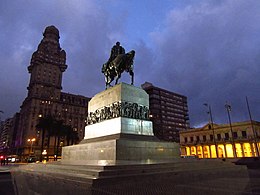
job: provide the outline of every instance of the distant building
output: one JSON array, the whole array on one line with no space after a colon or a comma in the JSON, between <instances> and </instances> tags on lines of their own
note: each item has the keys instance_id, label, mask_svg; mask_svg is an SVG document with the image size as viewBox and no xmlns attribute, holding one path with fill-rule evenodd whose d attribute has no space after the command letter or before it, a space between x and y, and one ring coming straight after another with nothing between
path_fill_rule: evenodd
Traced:
<instances>
[{"instance_id":1,"label":"distant building","mask_svg":"<svg viewBox=\"0 0 260 195\"><path fill-rule=\"evenodd\" d=\"M187 97L155 86L150 83L146 82L141 86L149 95L150 113L150 117L153 123L153 130L155 136L162 140L179 142L179 131L184 130L189 128L188 106L187 105Z\"/></svg>"},{"instance_id":2,"label":"distant building","mask_svg":"<svg viewBox=\"0 0 260 195\"><path fill-rule=\"evenodd\" d=\"M208 124L200 128L196 128L183 131L180 131L180 136L181 154L187 156L195 155L201 158L216 158L217 156L220 158L244 157L251 157L258 156L256 145L260 150L260 122L254 121L247 121L245 122L239 122L231 124L233 135L233 137L231 131L230 124L224 124L220 125L216 124Z\"/></svg>"},{"instance_id":3,"label":"distant building","mask_svg":"<svg viewBox=\"0 0 260 195\"><path fill-rule=\"evenodd\" d=\"M15 147L19 149L19 155L27 157L31 152L35 155L40 155L41 133L36 127L41 117L51 116L58 120L62 120L64 124L71 126L78 135L79 137L79 141L84 138L85 121L87 116L87 105L90 98L80 95L76 95L62 92L62 74L67 69L66 60L66 55L65 51L61 49L59 42L59 32L57 28L53 26L48 26L43 33L43 38L38 46L38 50L33 53L30 64L28 68L29 73L31 74L28 88L28 94L21 106L19 125L17 132ZM28 142L28 140L33 138L37 140L33 143ZM49 154L53 156L53 148L50 147ZM60 140L61 147L66 140Z\"/></svg>"},{"instance_id":4,"label":"distant building","mask_svg":"<svg viewBox=\"0 0 260 195\"><path fill-rule=\"evenodd\" d=\"M11 138L10 133L11 135L12 120L10 117L9 119L5 119L7 120L1 122L0 137L0 154L2 155L6 153L7 153L7 151L9 147L11 141L10 138Z\"/></svg>"},{"instance_id":5,"label":"distant building","mask_svg":"<svg viewBox=\"0 0 260 195\"><path fill-rule=\"evenodd\" d=\"M14 149L16 136L16 131L18 127L17 127L19 120L19 113L17 113L11 118L9 118L4 121L1 121L0 136L0 154L6 156L13 153L17 151Z\"/></svg>"}]
</instances>

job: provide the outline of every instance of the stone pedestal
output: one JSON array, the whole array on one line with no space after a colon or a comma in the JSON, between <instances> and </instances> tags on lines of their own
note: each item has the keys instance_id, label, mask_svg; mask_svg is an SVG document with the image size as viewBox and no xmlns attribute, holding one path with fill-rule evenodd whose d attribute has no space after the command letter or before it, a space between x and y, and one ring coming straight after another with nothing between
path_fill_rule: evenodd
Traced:
<instances>
[{"instance_id":1,"label":"stone pedestal","mask_svg":"<svg viewBox=\"0 0 260 195\"><path fill-rule=\"evenodd\" d=\"M126 134L116 134L114 135L106 136L93 139L83 140L81 144L70 146L64 147L62 153L62 164L75 164L79 165L94 164L116 164L122 162L143 162L153 160L171 160L175 158L179 158L179 144L175 143L164 142L158 141L155 137L151 136L140 135Z\"/></svg>"},{"instance_id":2,"label":"stone pedestal","mask_svg":"<svg viewBox=\"0 0 260 195\"><path fill-rule=\"evenodd\" d=\"M137 161L162 160L167 160L180 157L178 143L160 141L153 136L153 130L152 123L149 119L149 96L144 90L124 83L121 83L94 96L89 103L89 115L88 124L85 129L85 138L80 144L72 146L63 147L62 152L62 164L72 164L85 165L91 161L92 163L99 162Z\"/></svg>"},{"instance_id":3,"label":"stone pedestal","mask_svg":"<svg viewBox=\"0 0 260 195\"><path fill-rule=\"evenodd\" d=\"M122 133L130 134L147 135L153 135L152 123L149 119L149 96L145 91L140 88L130 85L123 83L117 85L95 95L90 101L88 107L89 114L88 121L89 124L85 127L85 135L84 139L88 139L93 138L115 134Z\"/></svg>"}]
</instances>

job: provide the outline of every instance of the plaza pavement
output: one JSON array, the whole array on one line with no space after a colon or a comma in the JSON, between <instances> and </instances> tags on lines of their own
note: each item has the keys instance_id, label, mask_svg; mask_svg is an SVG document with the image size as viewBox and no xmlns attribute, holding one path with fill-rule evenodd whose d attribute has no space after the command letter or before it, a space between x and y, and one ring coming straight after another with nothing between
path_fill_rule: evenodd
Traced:
<instances>
[{"instance_id":1,"label":"plaza pavement","mask_svg":"<svg viewBox=\"0 0 260 195\"><path fill-rule=\"evenodd\" d=\"M21 163L17 164L19 163L14 164L12 163L7 164L9 165L4 165L0 166L0 194L3 195L14 195L15 193L12 181L11 173L10 173L13 168L17 168L19 166L23 164Z\"/></svg>"},{"instance_id":2,"label":"plaza pavement","mask_svg":"<svg viewBox=\"0 0 260 195\"><path fill-rule=\"evenodd\" d=\"M165 194L214 194L241 194L245 195L256 194L260 194L260 161L256 161L252 159L245 159L247 160L242 160L237 164L246 164L248 169L248 177L223 177L212 179L206 179L202 177L198 180L191 183L186 183L187 177L182 178L183 181L179 183L176 183L170 180L164 180L158 187L153 181L151 184L141 185L131 185L128 183L120 182L115 186L107 186L92 188L92 192L89 192L89 194L103 195L104 194L130 194L134 195L141 194L139 195L145 194L156 195L160 194L164 195ZM14 164L11 164L0 166L0 195L10 195L15 194L10 173L13 168L17 168L19 166L25 165L28 163L18 163ZM243 191L238 190L238 186L246 186Z\"/></svg>"}]
</instances>

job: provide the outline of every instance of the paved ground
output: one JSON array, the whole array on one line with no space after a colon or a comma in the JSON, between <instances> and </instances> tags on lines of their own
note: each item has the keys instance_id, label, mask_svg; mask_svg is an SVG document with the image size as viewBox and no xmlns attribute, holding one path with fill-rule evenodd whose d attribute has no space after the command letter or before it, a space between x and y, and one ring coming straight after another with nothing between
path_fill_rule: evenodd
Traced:
<instances>
[{"instance_id":1,"label":"paved ground","mask_svg":"<svg viewBox=\"0 0 260 195\"><path fill-rule=\"evenodd\" d=\"M198 189L191 188L191 186L179 185L172 186L169 184L165 183L165 186L161 186L164 188L162 189L152 185L148 188L137 188L137 186L126 186L122 185L116 188L111 189L105 188L92 189L92 194L104 195L105 194L129 194L133 195L132 193L127 193L128 188L136 188L134 195L140 194L140 195L145 194L152 194L150 195L156 194L156 195L160 194L164 195L169 194L184 194L194 194L194 191L198 191ZM236 186L243 182L241 178L235 178L232 180L234 183L234 187L230 191L226 191L224 186L231 182L225 179L225 178L221 178L217 182L211 183L211 180L201 183L198 180L198 185L193 185L198 187L201 194L207 194L205 193L212 186L217 186L221 187L217 190L213 190L211 194L241 194L241 192L236 191ZM10 165L0 166L0 195L11 195L15 194L10 173L11 170L16 167L22 164L8 164ZM260 194L260 166L255 166L253 167L249 167L248 171L249 175L249 181L248 185L243 194L245 195Z\"/></svg>"},{"instance_id":2,"label":"paved ground","mask_svg":"<svg viewBox=\"0 0 260 195\"><path fill-rule=\"evenodd\" d=\"M4 173L6 174L0 173L0 194L3 195L11 195L15 194L14 191L13 184L12 186L12 181L10 173Z\"/></svg>"},{"instance_id":3,"label":"paved ground","mask_svg":"<svg viewBox=\"0 0 260 195\"><path fill-rule=\"evenodd\" d=\"M12 169L25 164L26 163L16 163L18 164L9 163L8 165L4 165L0 166L0 195L13 195L15 194L12 182L12 180L10 172Z\"/></svg>"},{"instance_id":4,"label":"paved ground","mask_svg":"<svg viewBox=\"0 0 260 195\"><path fill-rule=\"evenodd\" d=\"M0 166L0 194L3 195L14 195L15 193L14 194L14 189L12 183L12 179L11 177L10 170L20 165L18 164L7 164L9 165Z\"/></svg>"}]
</instances>

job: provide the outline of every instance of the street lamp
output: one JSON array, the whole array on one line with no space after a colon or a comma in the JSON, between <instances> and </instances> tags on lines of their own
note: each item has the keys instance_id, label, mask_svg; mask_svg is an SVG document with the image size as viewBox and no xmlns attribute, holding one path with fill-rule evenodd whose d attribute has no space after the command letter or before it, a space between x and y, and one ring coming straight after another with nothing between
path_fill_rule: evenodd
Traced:
<instances>
[{"instance_id":1,"label":"street lamp","mask_svg":"<svg viewBox=\"0 0 260 195\"><path fill-rule=\"evenodd\" d=\"M29 156L31 152L32 153L33 153L32 148L34 140L35 141L37 140L34 138L30 139L28 139L27 142L31 143L31 144L29 152Z\"/></svg>"},{"instance_id":2,"label":"street lamp","mask_svg":"<svg viewBox=\"0 0 260 195\"><path fill-rule=\"evenodd\" d=\"M219 158L218 152L218 148L216 143L215 134L213 120L212 114L211 107L209 104L205 103L204 106L206 106L208 108L208 112L207 112L210 116L210 122L213 134L213 139L214 145L215 145L216 157Z\"/></svg>"},{"instance_id":3,"label":"street lamp","mask_svg":"<svg viewBox=\"0 0 260 195\"><path fill-rule=\"evenodd\" d=\"M247 107L250 119L250 121L254 137L254 139L256 151L257 156L259 157L259 151L257 141L257 137L256 132L254 127L252 118L250 109L248 101L248 100L247 96L246 99Z\"/></svg>"},{"instance_id":4,"label":"street lamp","mask_svg":"<svg viewBox=\"0 0 260 195\"><path fill-rule=\"evenodd\" d=\"M231 134L231 138L233 149L233 154L235 158L237 157L236 153L236 149L234 141L233 134L232 126L230 114L231 109L231 105L229 105L226 101L225 107L227 111L229 122Z\"/></svg>"}]
</instances>

